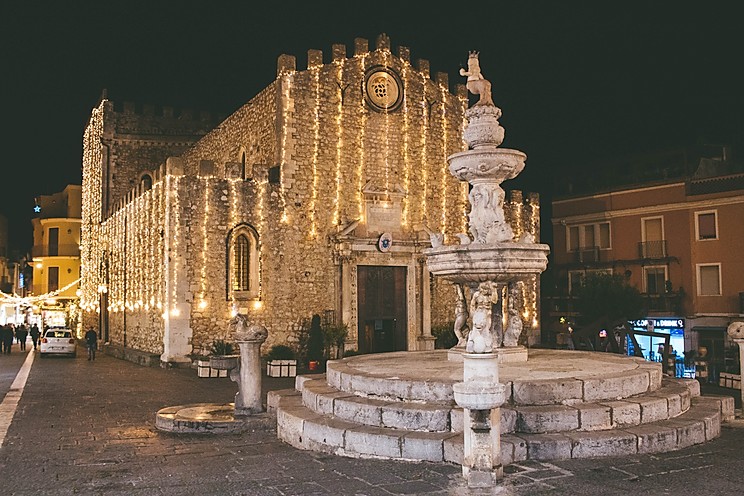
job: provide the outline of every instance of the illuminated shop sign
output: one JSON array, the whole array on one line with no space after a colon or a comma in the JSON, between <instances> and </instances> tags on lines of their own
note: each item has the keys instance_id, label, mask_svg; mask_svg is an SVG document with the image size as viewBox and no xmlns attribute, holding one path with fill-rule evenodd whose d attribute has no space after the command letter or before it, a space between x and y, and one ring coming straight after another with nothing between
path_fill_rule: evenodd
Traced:
<instances>
[{"instance_id":1,"label":"illuminated shop sign","mask_svg":"<svg viewBox=\"0 0 744 496\"><path fill-rule=\"evenodd\" d=\"M662 329L667 328L684 328L685 324L685 319L669 318L665 318L663 319L643 319L631 321L631 325L635 327L639 327L646 328L649 322L653 323L654 328Z\"/></svg>"}]
</instances>

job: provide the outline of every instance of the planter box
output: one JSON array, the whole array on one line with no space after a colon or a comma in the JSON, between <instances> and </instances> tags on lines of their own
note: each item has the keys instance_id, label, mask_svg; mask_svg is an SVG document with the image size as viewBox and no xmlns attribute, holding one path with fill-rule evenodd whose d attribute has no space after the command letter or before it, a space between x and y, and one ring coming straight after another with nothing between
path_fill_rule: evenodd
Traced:
<instances>
[{"instance_id":1,"label":"planter box","mask_svg":"<svg viewBox=\"0 0 744 496\"><path fill-rule=\"evenodd\" d=\"M203 378L209 378L228 377L228 370L220 370L211 368L209 360L197 360L197 373L198 377Z\"/></svg>"},{"instance_id":2,"label":"planter box","mask_svg":"<svg viewBox=\"0 0 744 496\"><path fill-rule=\"evenodd\" d=\"M296 377L296 360L272 360L267 362L267 376L272 377Z\"/></svg>"}]
</instances>

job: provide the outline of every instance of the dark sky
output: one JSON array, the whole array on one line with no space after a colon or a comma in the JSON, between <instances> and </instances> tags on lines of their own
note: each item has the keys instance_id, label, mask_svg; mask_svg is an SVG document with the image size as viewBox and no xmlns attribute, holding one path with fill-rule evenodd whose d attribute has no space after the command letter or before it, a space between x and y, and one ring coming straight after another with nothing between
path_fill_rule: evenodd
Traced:
<instances>
[{"instance_id":1,"label":"dark sky","mask_svg":"<svg viewBox=\"0 0 744 496\"><path fill-rule=\"evenodd\" d=\"M2 55L2 198L0 211L9 218L11 247L27 249L31 242L30 219L35 195L59 192L69 183L81 184L82 134L91 110L106 87L109 99L208 110L227 115L246 102L275 78L277 57L284 52L297 56L299 69L305 66L307 49L322 49L328 61L333 43L343 43L351 56L355 36L369 39L371 49L379 32L390 35L394 51L398 45L409 46L413 59L429 59L432 73L448 72L451 86L464 80L456 71L467 62L468 50L479 50L483 74L492 82L494 102L503 110L502 124L506 130L505 146L527 152L528 164L515 186L549 196L553 176L587 168L594 160L703 142L727 143L741 139L744 129L744 29L744 2L626 1L516 1L447 2L446 9L431 2L283 1L271 2L227 1L81 1L5 1L0 9L0 48Z\"/></svg>"}]
</instances>

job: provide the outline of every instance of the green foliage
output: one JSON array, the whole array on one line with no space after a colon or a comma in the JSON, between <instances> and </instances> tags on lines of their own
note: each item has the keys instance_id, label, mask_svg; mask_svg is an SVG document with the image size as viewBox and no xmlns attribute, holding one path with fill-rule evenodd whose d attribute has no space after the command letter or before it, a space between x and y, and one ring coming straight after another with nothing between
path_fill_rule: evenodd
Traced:
<instances>
[{"instance_id":1,"label":"green foliage","mask_svg":"<svg viewBox=\"0 0 744 496\"><path fill-rule=\"evenodd\" d=\"M295 351L290 347L286 345L273 345L265 357L268 360L291 360L296 358Z\"/></svg>"},{"instance_id":2,"label":"green foliage","mask_svg":"<svg viewBox=\"0 0 744 496\"><path fill-rule=\"evenodd\" d=\"M218 339L213 342L210 349L210 353L213 355L228 355L233 354L234 348L233 344L222 339Z\"/></svg>"},{"instance_id":3,"label":"green foliage","mask_svg":"<svg viewBox=\"0 0 744 496\"><path fill-rule=\"evenodd\" d=\"M644 314L643 299L637 288L630 286L622 276L603 273L589 273L584 278L581 285L574 293L576 297L575 308L581 315L585 323L601 320L614 321L622 320L626 321L638 319Z\"/></svg>"},{"instance_id":4,"label":"green foliage","mask_svg":"<svg viewBox=\"0 0 744 496\"><path fill-rule=\"evenodd\" d=\"M345 341L348 335L348 326L345 324L332 324L322 328L324 346L325 344L324 355L326 359L330 359L335 348L335 356L332 358L339 359L343 353Z\"/></svg>"},{"instance_id":5,"label":"green foliage","mask_svg":"<svg viewBox=\"0 0 744 496\"><path fill-rule=\"evenodd\" d=\"M431 328L432 335L436 338L435 345L435 349L447 349L451 348L457 344L458 340L454 332L454 322L450 322L440 326L436 326Z\"/></svg>"}]
</instances>

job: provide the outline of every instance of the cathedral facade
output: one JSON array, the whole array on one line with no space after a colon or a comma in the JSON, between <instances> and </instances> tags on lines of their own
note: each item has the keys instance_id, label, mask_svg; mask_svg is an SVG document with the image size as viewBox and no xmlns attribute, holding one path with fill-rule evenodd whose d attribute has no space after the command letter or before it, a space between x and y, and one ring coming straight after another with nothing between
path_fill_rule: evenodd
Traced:
<instances>
[{"instance_id":1,"label":"cathedral facade","mask_svg":"<svg viewBox=\"0 0 744 496\"><path fill-rule=\"evenodd\" d=\"M227 323L238 312L269 329L267 345L293 342L301 322L314 314L332 315L335 321L349 326L346 348L366 352L433 349L431 327L453 321L455 291L450 285L429 276L422 252L431 246L430 237L442 233L445 243L457 242L456 234L467 232L468 186L448 173L447 156L466 149L462 139L468 96L462 84L451 93L446 73L431 79L427 60L412 64L408 47L391 51L389 38L382 34L371 51L365 39L357 39L351 56L344 45L334 45L327 64L321 51L309 50L307 68L298 70L294 56L279 56L276 80L219 124L206 116L176 115L170 110L118 108L104 97L94 110L84 135L81 304L84 326L97 328L108 343L158 355L163 363L185 362L217 339L231 340ZM539 238L539 202L536 196L510 192L505 209L515 233L528 232ZM523 315L527 337L533 342L539 331L537 279L525 287L527 308Z\"/></svg>"}]
</instances>

